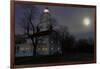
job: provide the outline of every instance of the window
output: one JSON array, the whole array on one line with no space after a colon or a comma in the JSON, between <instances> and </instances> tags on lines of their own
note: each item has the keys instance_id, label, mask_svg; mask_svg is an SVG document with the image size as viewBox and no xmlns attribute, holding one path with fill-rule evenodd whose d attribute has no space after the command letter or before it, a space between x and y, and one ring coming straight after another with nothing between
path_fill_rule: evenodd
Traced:
<instances>
[{"instance_id":1,"label":"window","mask_svg":"<svg viewBox=\"0 0 100 69\"><path fill-rule=\"evenodd\" d=\"M48 51L48 48L42 48L43 51Z\"/></svg>"},{"instance_id":2,"label":"window","mask_svg":"<svg viewBox=\"0 0 100 69\"><path fill-rule=\"evenodd\" d=\"M54 48L51 48L51 50L54 50Z\"/></svg>"},{"instance_id":3,"label":"window","mask_svg":"<svg viewBox=\"0 0 100 69\"><path fill-rule=\"evenodd\" d=\"M22 47L21 49L20 47L20 51L24 51L26 49Z\"/></svg>"}]
</instances>

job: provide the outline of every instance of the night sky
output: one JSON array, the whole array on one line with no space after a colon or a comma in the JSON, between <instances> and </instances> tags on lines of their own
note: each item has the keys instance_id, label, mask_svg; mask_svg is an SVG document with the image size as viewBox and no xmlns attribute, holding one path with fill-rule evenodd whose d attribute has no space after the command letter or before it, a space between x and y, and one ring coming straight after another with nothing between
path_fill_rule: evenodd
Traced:
<instances>
[{"instance_id":1,"label":"night sky","mask_svg":"<svg viewBox=\"0 0 100 69\"><path fill-rule=\"evenodd\" d=\"M94 26L94 20L95 22L94 18L95 12L95 8L84 8L80 7L82 8L76 7L71 7L55 6L51 6L37 5L33 5L37 8L36 12L37 10L37 13L35 13L35 18L33 20L33 24L37 25L40 21L39 22L40 18L41 14L42 14L45 7L48 7L50 12L51 16L57 20L55 21L57 21L55 25L55 29L63 30L58 26L67 27L69 32L69 33L79 38L84 37L91 37L89 36L93 37L94 31L93 32ZM22 13L26 11L26 9L22 7L24 6L22 5L17 4L15 7L16 7L15 12L15 30L16 34L20 34L23 33L23 28L21 28L20 23L22 23L24 22L21 22L21 18L22 18L24 14ZM83 21L85 18L88 18L89 22L90 23L86 26ZM65 29L66 31L66 28Z\"/></svg>"}]
</instances>

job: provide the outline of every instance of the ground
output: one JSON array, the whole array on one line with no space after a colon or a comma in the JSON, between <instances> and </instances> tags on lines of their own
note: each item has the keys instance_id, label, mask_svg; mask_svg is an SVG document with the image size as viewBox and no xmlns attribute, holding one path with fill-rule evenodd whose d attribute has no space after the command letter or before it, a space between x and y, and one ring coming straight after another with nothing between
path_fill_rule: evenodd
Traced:
<instances>
[{"instance_id":1,"label":"ground","mask_svg":"<svg viewBox=\"0 0 100 69\"><path fill-rule=\"evenodd\" d=\"M16 60L15 64L18 65L22 65L25 64L23 65L28 64L43 64L52 63L56 63L69 62L67 63L73 62L77 63L78 62L83 62L87 63L90 62L94 62L94 55L90 53L70 53L65 56L58 55L46 56L41 56L31 57L33 56L27 57L18 57L14 60Z\"/></svg>"}]
</instances>

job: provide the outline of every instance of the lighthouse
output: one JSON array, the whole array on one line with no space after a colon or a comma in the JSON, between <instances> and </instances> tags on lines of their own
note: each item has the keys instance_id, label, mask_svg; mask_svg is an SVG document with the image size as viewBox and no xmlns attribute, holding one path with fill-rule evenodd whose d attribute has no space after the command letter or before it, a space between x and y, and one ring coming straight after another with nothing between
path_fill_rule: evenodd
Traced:
<instances>
[{"instance_id":1,"label":"lighthouse","mask_svg":"<svg viewBox=\"0 0 100 69\"><path fill-rule=\"evenodd\" d=\"M60 53L60 47L54 39L53 37L55 36L52 36L56 34L55 33L52 28L51 20L51 16L50 11L47 7L43 10L43 13L40 18L40 22L37 27L38 31L37 29L38 34L39 32L40 34L37 39L37 55L52 55L59 50Z\"/></svg>"}]
</instances>

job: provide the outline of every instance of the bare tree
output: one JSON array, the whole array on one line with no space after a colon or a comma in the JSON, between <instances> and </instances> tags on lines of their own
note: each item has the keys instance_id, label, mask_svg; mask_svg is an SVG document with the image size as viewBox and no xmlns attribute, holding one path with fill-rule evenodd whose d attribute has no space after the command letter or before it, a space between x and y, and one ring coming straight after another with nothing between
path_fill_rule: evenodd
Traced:
<instances>
[{"instance_id":1,"label":"bare tree","mask_svg":"<svg viewBox=\"0 0 100 69\"><path fill-rule=\"evenodd\" d=\"M35 57L36 53L37 39L35 35L37 32L35 29L35 27L33 23L34 19L35 19L35 15L37 12L37 8L35 6L29 5L24 5L23 7L25 10L24 14L23 12L23 17L19 20L21 20L20 23L21 21L20 25L24 30L24 34L23 35L25 36L26 40L27 38L31 39L33 46L34 50L33 48L33 54Z\"/></svg>"}]
</instances>

